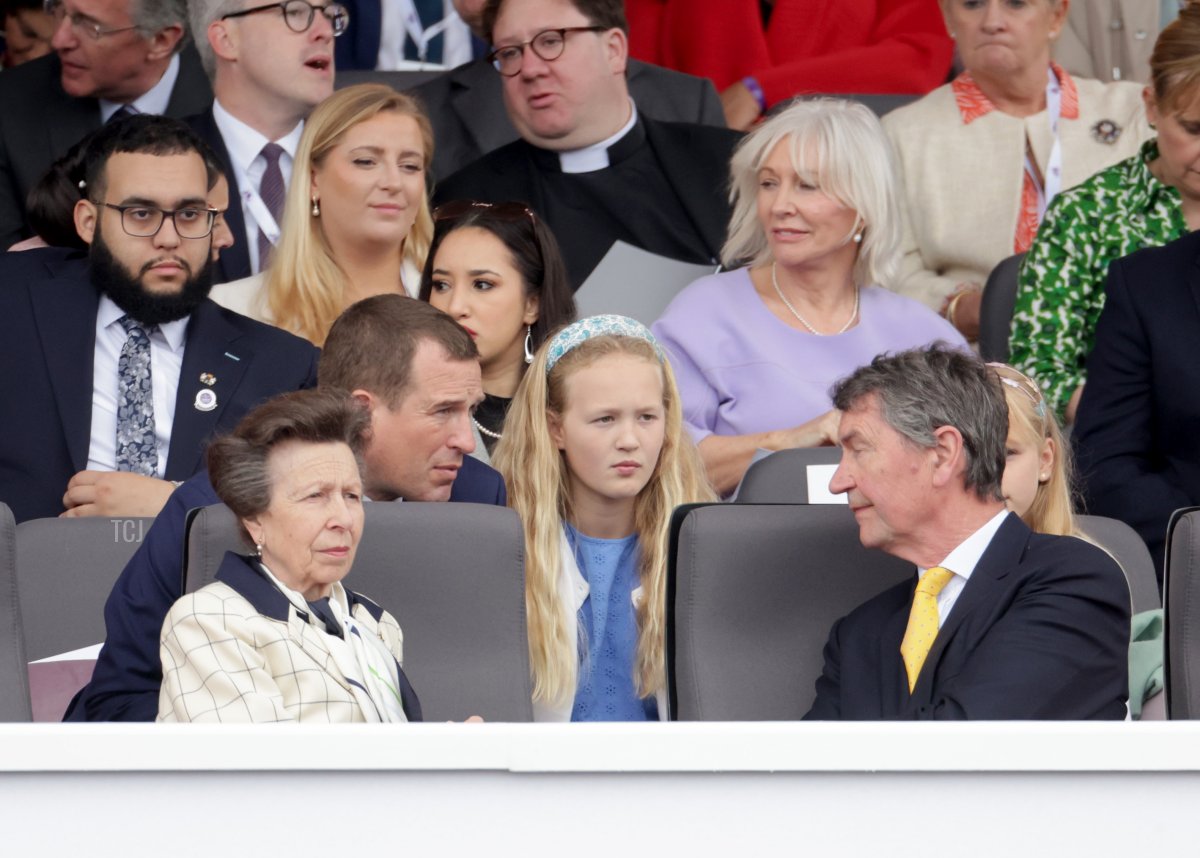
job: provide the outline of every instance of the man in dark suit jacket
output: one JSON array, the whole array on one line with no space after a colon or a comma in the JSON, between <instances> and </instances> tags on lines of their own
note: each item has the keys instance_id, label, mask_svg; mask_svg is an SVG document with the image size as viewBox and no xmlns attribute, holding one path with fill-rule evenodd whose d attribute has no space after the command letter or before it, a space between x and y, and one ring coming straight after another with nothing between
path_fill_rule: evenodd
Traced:
<instances>
[{"instance_id":1,"label":"man in dark suit jacket","mask_svg":"<svg viewBox=\"0 0 1200 858\"><path fill-rule=\"evenodd\" d=\"M208 174L197 140L178 120L144 114L104 127L89 148L86 170L88 197L76 205L76 228L90 248L87 254L52 248L0 255L0 313L10 332L0 340L0 363L12 370L0 375L0 424L5 425L5 442L0 447L0 498L11 507L17 520L59 515L66 504L72 514L154 514L177 482L198 471L205 442L212 433L231 429L248 409L275 394L314 385L318 352L305 340L222 309L207 299L212 219L206 201ZM126 363L135 370L140 354L148 364L141 394L126 381ZM142 431L135 451L121 436L133 426ZM140 324L141 350L125 327L127 319Z\"/></svg>"},{"instance_id":2,"label":"man in dark suit jacket","mask_svg":"<svg viewBox=\"0 0 1200 858\"><path fill-rule=\"evenodd\" d=\"M432 169L435 178L446 178L485 155L520 138L504 107L500 75L487 59L481 58L459 66L408 91L424 105L433 125L436 144ZM719 98L711 81L630 59L628 63L627 78L629 92L641 115L660 121L702 124L724 129L725 121Z\"/></svg>"},{"instance_id":3,"label":"man in dark suit jacket","mask_svg":"<svg viewBox=\"0 0 1200 858\"><path fill-rule=\"evenodd\" d=\"M1079 407L1073 438L1088 513L1120 519L1136 529L1152 552L1161 582L1167 524L1174 509L1200 504L1200 446L1197 442L1197 416L1200 412L1200 372L1196 364L1195 343L1200 330L1200 234L1194 232L1162 247L1142 250L1113 262L1109 268L1105 304L1097 322L1094 346L1087 362L1087 381Z\"/></svg>"},{"instance_id":4,"label":"man in dark suit jacket","mask_svg":"<svg viewBox=\"0 0 1200 858\"><path fill-rule=\"evenodd\" d=\"M153 3L130 0L107 4L104 20L97 21L76 9L74 0L57 0L56 15L63 15L51 42L56 52L7 71L0 78L0 251L31 234L24 211L27 194L54 161L88 133L101 126L125 104L133 110L181 117L204 110L213 97L194 50L187 47L184 0L157 0Z\"/></svg>"},{"instance_id":5,"label":"man in dark suit jacket","mask_svg":"<svg viewBox=\"0 0 1200 858\"><path fill-rule=\"evenodd\" d=\"M618 239L659 255L690 262L715 262L723 242L730 212L725 187L729 160L739 135L725 128L653 120L636 109L626 75L628 48L622 4L617 0L581 4L565 3L549 9L525 0L500 0L485 7L484 25L490 41L503 49L500 82L507 113L521 139L497 149L446 179L436 188L435 200L474 199L486 201L519 200L528 204L547 221L558 239L574 287L579 287Z\"/></svg>"},{"instance_id":6,"label":"man in dark suit jacket","mask_svg":"<svg viewBox=\"0 0 1200 858\"><path fill-rule=\"evenodd\" d=\"M332 327L321 359L320 385L351 391L372 413L372 428L364 455L364 487L372 500L443 501L505 505L505 486L497 471L466 455L474 449L470 411L482 397L477 353L473 341L451 318L424 303L394 294L366 299L347 310ZM220 502L203 472L176 489L117 582L105 606L106 638L91 681L69 708L66 720L148 721L156 718L161 672L158 644L160 629L170 607L182 594L186 524L190 510Z\"/></svg>"},{"instance_id":7,"label":"man in dark suit jacket","mask_svg":"<svg viewBox=\"0 0 1200 858\"><path fill-rule=\"evenodd\" d=\"M836 385L833 403L842 413L839 437L844 452L829 489L847 493L864 543L915 563L918 576L871 599L834 625L825 652L825 665L808 720L1123 719L1127 712L1130 596L1122 570L1104 551L1075 538L1035 534L1014 514L1006 511L1001 490L1008 422L1004 396L995 377L975 357L937 346L877 358Z\"/></svg>"},{"instance_id":8,"label":"man in dark suit jacket","mask_svg":"<svg viewBox=\"0 0 1200 858\"><path fill-rule=\"evenodd\" d=\"M313 7L306 30L298 31L286 22L282 8L244 0L232 4L218 0L193 0L189 5L190 22L199 55L212 83L213 103L187 120L192 129L213 149L230 184L230 204L225 217L236 242L221 253L214 272L215 284L245 278L264 269L263 250L274 241L282 221L283 201L306 116L333 90L335 23L325 12L330 4ZM275 161L269 164L265 150L272 144L279 148ZM251 193L259 198L252 202L247 198Z\"/></svg>"},{"instance_id":9,"label":"man in dark suit jacket","mask_svg":"<svg viewBox=\"0 0 1200 858\"><path fill-rule=\"evenodd\" d=\"M351 18L346 32L335 44L336 63L339 70L390 70L405 62L421 62L448 67L482 56L488 51L479 27L479 19L484 0L453 0L453 9L458 18L450 17L442 0L419 0L414 5L420 24L429 37L424 57L412 35L399 19L404 6L396 0L343 0ZM386 26L389 30L392 64L380 65L380 50ZM385 22L385 2L389 7L387 14L397 19L390 27ZM400 34L394 27L403 28Z\"/></svg>"}]
</instances>

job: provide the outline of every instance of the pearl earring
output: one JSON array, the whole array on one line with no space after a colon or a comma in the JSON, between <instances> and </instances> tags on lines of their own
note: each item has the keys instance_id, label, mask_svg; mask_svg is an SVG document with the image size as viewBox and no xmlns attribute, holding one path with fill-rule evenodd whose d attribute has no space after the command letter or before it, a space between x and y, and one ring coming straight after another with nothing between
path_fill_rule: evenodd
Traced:
<instances>
[{"instance_id":1,"label":"pearl earring","mask_svg":"<svg viewBox=\"0 0 1200 858\"><path fill-rule=\"evenodd\" d=\"M318 198L314 196L312 199L312 205L311 212L313 217L320 217L320 209L319 202Z\"/></svg>"},{"instance_id":2,"label":"pearl earring","mask_svg":"<svg viewBox=\"0 0 1200 858\"><path fill-rule=\"evenodd\" d=\"M860 232L855 233L852 240L856 243L861 243L863 239L863 231L858 231Z\"/></svg>"},{"instance_id":3,"label":"pearl earring","mask_svg":"<svg viewBox=\"0 0 1200 858\"><path fill-rule=\"evenodd\" d=\"M263 553L264 545L260 542L255 542L255 556L261 559Z\"/></svg>"}]
</instances>

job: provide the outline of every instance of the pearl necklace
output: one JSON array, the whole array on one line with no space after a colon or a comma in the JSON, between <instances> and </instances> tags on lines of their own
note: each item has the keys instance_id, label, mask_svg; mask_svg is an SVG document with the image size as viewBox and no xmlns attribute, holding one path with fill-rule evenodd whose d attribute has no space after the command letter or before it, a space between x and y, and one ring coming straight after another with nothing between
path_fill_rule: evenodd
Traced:
<instances>
[{"instance_id":1,"label":"pearl necklace","mask_svg":"<svg viewBox=\"0 0 1200 858\"><path fill-rule=\"evenodd\" d=\"M861 290L855 286L855 301L851 315L844 325L834 334L824 334L814 328L795 308L782 292L778 283L776 273L776 264L773 262L771 270L772 284L778 297L798 321L811 333L817 336L826 336L842 334L848 330L859 314L859 302Z\"/></svg>"},{"instance_id":2,"label":"pearl necklace","mask_svg":"<svg viewBox=\"0 0 1200 858\"><path fill-rule=\"evenodd\" d=\"M488 429L478 422L478 421L473 415L471 419L474 426L480 433L495 440L499 440L502 438L502 434Z\"/></svg>"}]
</instances>

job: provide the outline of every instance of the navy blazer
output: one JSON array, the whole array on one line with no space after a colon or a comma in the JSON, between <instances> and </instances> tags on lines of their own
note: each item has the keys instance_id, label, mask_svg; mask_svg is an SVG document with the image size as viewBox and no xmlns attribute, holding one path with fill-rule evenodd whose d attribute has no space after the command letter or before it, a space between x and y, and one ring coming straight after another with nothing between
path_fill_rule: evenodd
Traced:
<instances>
[{"instance_id":1,"label":"navy blazer","mask_svg":"<svg viewBox=\"0 0 1200 858\"><path fill-rule=\"evenodd\" d=\"M1097 322L1094 346L1087 363L1087 379L1079 407L1073 440L1088 513L1119 519L1136 529L1152 552L1161 583L1167 522L1175 509L1200 504L1200 445L1196 442L1200 421L1200 370L1195 347L1200 335L1200 233L1192 233L1161 247L1143 250L1112 262L1109 269L1105 304Z\"/></svg>"},{"instance_id":2,"label":"navy blazer","mask_svg":"<svg viewBox=\"0 0 1200 858\"><path fill-rule=\"evenodd\" d=\"M343 0L350 14L347 31L334 40L335 66L338 71L362 70L367 71L376 69L382 32L382 0ZM472 34L472 55L478 57L487 52L489 46Z\"/></svg>"},{"instance_id":3,"label":"navy blazer","mask_svg":"<svg viewBox=\"0 0 1200 858\"><path fill-rule=\"evenodd\" d=\"M993 538L940 629L911 695L900 651L917 579L898 585L869 600L833 626L825 651L825 664L807 720L941 720L1124 719L1128 694L1128 651L1130 628L1130 595L1123 571L1106 552L1079 539L1032 533L1017 515L1009 514Z\"/></svg>"},{"instance_id":4,"label":"navy blazer","mask_svg":"<svg viewBox=\"0 0 1200 858\"><path fill-rule=\"evenodd\" d=\"M220 502L204 471L178 486L146 534L144 540L119 577L105 605L106 638L89 684L74 698L63 720L73 721L154 721L157 715L159 689L162 678L159 643L162 624L173 603L184 594L183 565L187 519L191 510ZM466 457L453 485L450 501L506 505L507 498L504 483L498 472L473 458Z\"/></svg>"},{"instance_id":5,"label":"navy blazer","mask_svg":"<svg viewBox=\"0 0 1200 858\"><path fill-rule=\"evenodd\" d=\"M67 94L61 86L61 62L55 52L6 71L0 77L0 252L31 233L26 220L26 196L52 163L87 134L101 126L99 102L93 98L77 98ZM212 99L212 91L194 47L189 45L180 52L180 70L165 112L166 116L184 117L205 109Z\"/></svg>"},{"instance_id":6,"label":"navy blazer","mask_svg":"<svg viewBox=\"0 0 1200 858\"><path fill-rule=\"evenodd\" d=\"M17 521L58 515L64 510L62 499L71 476L87 467L91 435L95 333L99 294L90 281L86 255L56 247L0 255L0 319L4 319L5 333L0 342L0 426L4 427L4 441L0 448L0 499L11 507ZM212 435L231 431L249 410L277 394L315 386L318 350L305 340L227 310L206 299L192 314L188 324L165 475L170 480L184 480L199 471L206 442ZM212 411L199 411L193 404L199 390L212 389L218 404ZM199 381L204 372L217 377L211 389Z\"/></svg>"},{"instance_id":7,"label":"navy blazer","mask_svg":"<svg viewBox=\"0 0 1200 858\"><path fill-rule=\"evenodd\" d=\"M518 134L505 109L500 74L483 58L461 65L409 90L425 107L434 129L435 145L432 171L436 179L445 179L488 153L517 140ZM693 123L725 128L725 118L717 92L710 80L630 59L627 65L627 81L630 95L643 116L666 122ZM714 184L722 185L725 168L723 164L722 179ZM345 36L337 41L340 49ZM344 68L338 59L338 69Z\"/></svg>"},{"instance_id":8,"label":"navy blazer","mask_svg":"<svg viewBox=\"0 0 1200 858\"><path fill-rule=\"evenodd\" d=\"M212 149L225 174L229 188L229 206L225 215L225 220L235 241L232 246L221 251L213 272L213 284L235 281L252 275L248 245L248 241L240 191L231 159L210 105L204 112L188 117L184 120Z\"/></svg>"}]
</instances>

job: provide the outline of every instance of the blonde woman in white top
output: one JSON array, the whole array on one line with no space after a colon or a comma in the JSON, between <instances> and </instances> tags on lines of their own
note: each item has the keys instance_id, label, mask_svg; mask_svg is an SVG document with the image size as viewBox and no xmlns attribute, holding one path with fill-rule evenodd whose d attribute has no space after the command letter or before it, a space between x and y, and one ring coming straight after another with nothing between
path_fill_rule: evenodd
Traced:
<instances>
[{"instance_id":1,"label":"blonde woman in white top","mask_svg":"<svg viewBox=\"0 0 1200 858\"><path fill-rule=\"evenodd\" d=\"M414 100L382 84L364 84L340 90L317 107L306 123L296 156L279 240L267 269L260 275L214 287L210 297L222 306L291 331L321 346L331 324L346 307L366 297L393 292L416 295L433 231L425 179L432 159L433 139L431 123Z\"/></svg>"}]
</instances>

